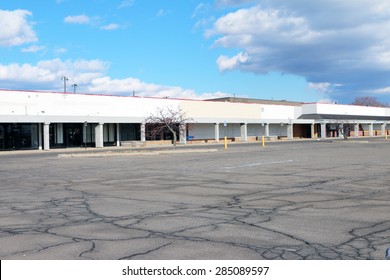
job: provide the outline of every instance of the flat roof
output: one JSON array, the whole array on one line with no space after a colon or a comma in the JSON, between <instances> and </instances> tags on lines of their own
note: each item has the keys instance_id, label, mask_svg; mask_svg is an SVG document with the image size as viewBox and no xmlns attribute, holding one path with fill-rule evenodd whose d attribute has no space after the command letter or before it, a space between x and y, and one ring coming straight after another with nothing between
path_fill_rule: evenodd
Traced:
<instances>
[{"instance_id":1,"label":"flat roof","mask_svg":"<svg viewBox=\"0 0 390 280\"><path fill-rule=\"evenodd\" d=\"M223 102L221 101L236 103L249 103L264 104L279 105L298 106L299 106L305 103L304 102L300 102L283 100L277 100L257 99L252 98L232 97L225 97L221 98L208 99L205 101L210 101Z\"/></svg>"},{"instance_id":2,"label":"flat roof","mask_svg":"<svg viewBox=\"0 0 390 280\"><path fill-rule=\"evenodd\" d=\"M336 120L351 120L349 119L358 120L379 120L377 121L386 120L390 120L390 116L379 116L371 115L373 116L361 115L349 115L329 114L304 114L299 117L299 119L304 119L327 120L331 119Z\"/></svg>"}]
</instances>

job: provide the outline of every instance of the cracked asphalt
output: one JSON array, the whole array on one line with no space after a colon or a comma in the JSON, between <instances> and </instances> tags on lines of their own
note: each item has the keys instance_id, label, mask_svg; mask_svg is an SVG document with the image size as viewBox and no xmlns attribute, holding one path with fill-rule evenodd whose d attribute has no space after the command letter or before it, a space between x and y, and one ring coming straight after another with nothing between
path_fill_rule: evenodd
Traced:
<instances>
[{"instance_id":1,"label":"cracked asphalt","mask_svg":"<svg viewBox=\"0 0 390 280\"><path fill-rule=\"evenodd\" d=\"M196 149L185 153L135 154L120 149L121 155L62 157L54 152L37 151L28 153L0 153L0 259L110 260L117 259L310 259L384 259L386 248L390 247L390 141L374 139L367 141L327 142L317 141L307 142L271 143L264 150L260 144L232 145L225 151L221 145L213 145L214 150L197 153Z\"/></svg>"}]
</instances>

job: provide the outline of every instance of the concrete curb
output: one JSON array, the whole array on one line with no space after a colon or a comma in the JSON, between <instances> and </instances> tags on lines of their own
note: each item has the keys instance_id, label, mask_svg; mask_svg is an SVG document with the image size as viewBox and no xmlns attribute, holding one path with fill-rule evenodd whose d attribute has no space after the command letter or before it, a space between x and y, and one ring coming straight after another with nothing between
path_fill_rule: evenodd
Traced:
<instances>
[{"instance_id":1,"label":"concrete curb","mask_svg":"<svg viewBox=\"0 0 390 280\"><path fill-rule=\"evenodd\" d=\"M181 149L179 150L174 150L152 151L144 151L140 152L134 151L114 151L116 152L110 151L105 152L83 153L60 154L58 154L59 159L60 158L70 158L93 157L99 157L122 156L158 156L164 154L176 154L199 153L205 153L216 152L219 150L217 149Z\"/></svg>"}]
</instances>

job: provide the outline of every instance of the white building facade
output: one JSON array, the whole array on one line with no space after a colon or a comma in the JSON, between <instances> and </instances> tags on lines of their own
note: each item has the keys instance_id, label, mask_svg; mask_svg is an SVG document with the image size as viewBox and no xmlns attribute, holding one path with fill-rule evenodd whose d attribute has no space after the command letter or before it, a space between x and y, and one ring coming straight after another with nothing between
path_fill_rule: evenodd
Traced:
<instances>
[{"instance_id":1,"label":"white building facade","mask_svg":"<svg viewBox=\"0 0 390 280\"><path fill-rule=\"evenodd\" d=\"M290 102L225 98L221 100L195 100L114 96L108 95L78 94L32 91L0 90L0 150L35 149L47 150L58 147L97 147L125 145L129 143L146 143L150 141L170 140L168 135L162 136L158 139L150 139L147 134L148 124L144 123L148 116L155 113L158 108L176 108L182 110L191 121L184 132L180 134L180 143L209 142L218 142L226 136L231 141L255 141L264 136L268 139L283 139L306 138L311 139L343 136L342 124L347 124L353 127L349 135L354 137L373 136L383 136L388 133L387 124L390 120L390 108L385 108L331 104Z\"/></svg>"}]
</instances>

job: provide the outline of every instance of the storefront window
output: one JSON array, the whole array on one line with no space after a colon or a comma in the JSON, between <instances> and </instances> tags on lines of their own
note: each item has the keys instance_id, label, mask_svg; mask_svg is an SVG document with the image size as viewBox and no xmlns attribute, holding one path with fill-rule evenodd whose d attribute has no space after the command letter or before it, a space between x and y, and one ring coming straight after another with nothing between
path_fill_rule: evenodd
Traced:
<instances>
[{"instance_id":1,"label":"storefront window","mask_svg":"<svg viewBox=\"0 0 390 280\"><path fill-rule=\"evenodd\" d=\"M23 149L36 149L39 145L38 124L30 124L8 123L2 123L0 126L0 150Z\"/></svg>"}]
</instances>

